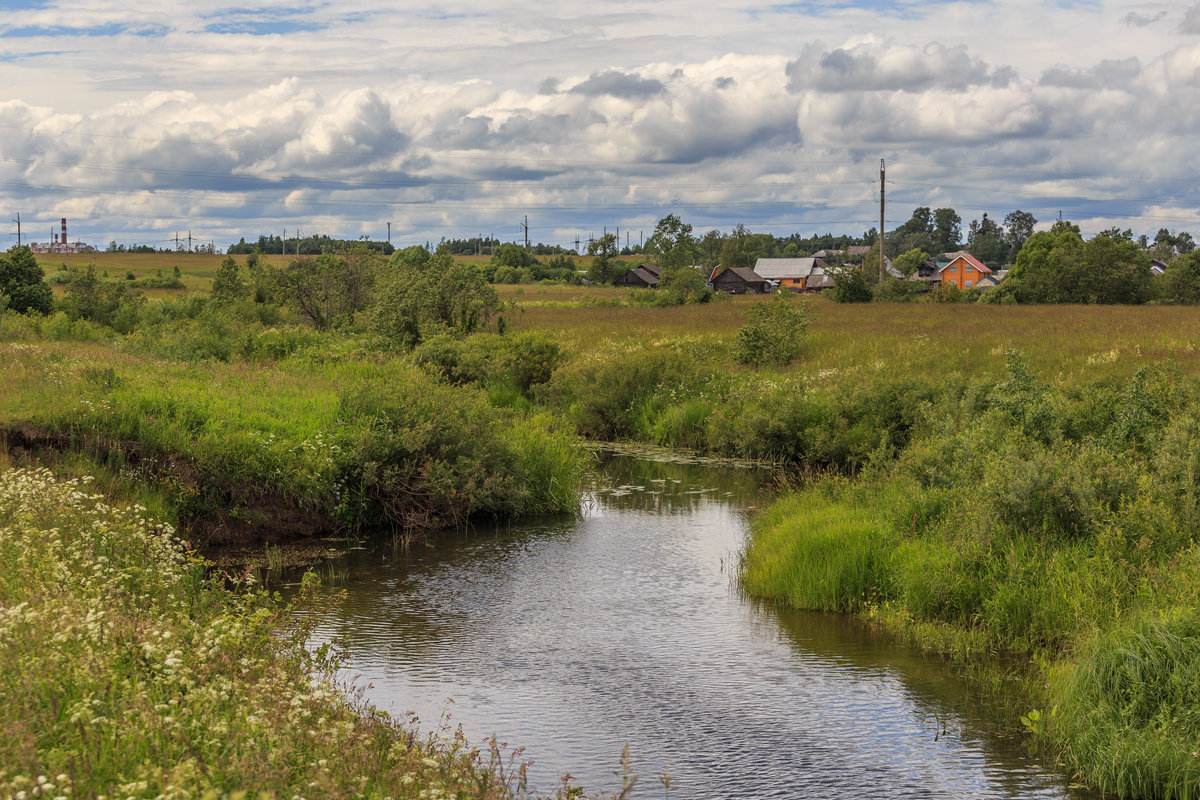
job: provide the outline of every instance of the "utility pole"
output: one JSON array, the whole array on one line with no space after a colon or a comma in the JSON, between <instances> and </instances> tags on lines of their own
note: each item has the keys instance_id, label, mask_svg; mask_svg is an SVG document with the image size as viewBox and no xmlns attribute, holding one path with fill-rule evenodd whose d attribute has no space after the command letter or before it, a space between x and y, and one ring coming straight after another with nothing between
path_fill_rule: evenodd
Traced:
<instances>
[{"instance_id":1,"label":"utility pole","mask_svg":"<svg viewBox=\"0 0 1200 800\"><path fill-rule=\"evenodd\" d=\"M526 214L523 221L522 226L524 233L524 244L527 251L529 250L529 237L528 218Z\"/></svg>"},{"instance_id":2,"label":"utility pole","mask_svg":"<svg viewBox=\"0 0 1200 800\"><path fill-rule=\"evenodd\" d=\"M192 234L189 228L188 235L188 253L192 252L193 247L192 242Z\"/></svg>"},{"instance_id":3,"label":"utility pole","mask_svg":"<svg viewBox=\"0 0 1200 800\"><path fill-rule=\"evenodd\" d=\"M20 247L22 241L21 226L20 215L18 211L15 220L11 220L17 224L17 246Z\"/></svg>"},{"instance_id":4,"label":"utility pole","mask_svg":"<svg viewBox=\"0 0 1200 800\"><path fill-rule=\"evenodd\" d=\"M580 252L580 238L578 232L577 233L574 241L575 245L574 248L577 254Z\"/></svg>"},{"instance_id":5,"label":"utility pole","mask_svg":"<svg viewBox=\"0 0 1200 800\"><path fill-rule=\"evenodd\" d=\"M879 282L882 282L885 276L884 257L885 200L885 162L881 157L880 174L880 215L879 238L880 249L879 270Z\"/></svg>"}]
</instances>

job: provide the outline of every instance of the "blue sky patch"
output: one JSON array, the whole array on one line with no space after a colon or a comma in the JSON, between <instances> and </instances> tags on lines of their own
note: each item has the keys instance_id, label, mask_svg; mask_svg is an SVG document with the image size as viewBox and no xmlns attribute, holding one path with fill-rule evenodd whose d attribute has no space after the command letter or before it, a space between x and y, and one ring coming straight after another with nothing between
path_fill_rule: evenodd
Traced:
<instances>
[{"instance_id":1,"label":"blue sky patch","mask_svg":"<svg viewBox=\"0 0 1200 800\"><path fill-rule=\"evenodd\" d=\"M207 33L239 35L244 34L259 36L267 35L317 31L330 27L328 23L290 19L266 19L262 20L242 20L214 23L204 26Z\"/></svg>"},{"instance_id":2,"label":"blue sky patch","mask_svg":"<svg viewBox=\"0 0 1200 800\"><path fill-rule=\"evenodd\" d=\"M836 12L850 10L862 10L905 19L918 19L926 17L930 6L963 1L961 0L929 0L919 3L894 0L796 0L792 2L770 5L769 10L776 13L790 13L807 16L822 17ZM965 0L969 2L985 3L989 0Z\"/></svg>"},{"instance_id":3,"label":"blue sky patch","mask_svg":"<svg viewBox=\"0 0 1200 800\"><path fill-rule=\"evenodd\" d=\"M164 36L171 30L165 26L157 25L133 25L126 23L112 23L89 28L65 26L31 26L11 28L0 33L0 38L59 37L110 37L122 35L131 35L152 38Z\"/></svg>"},{"instance_id":4,"label":"blue sky patch","mask_svg":"<svg viewBox=\"0 0 1200 800\"><path fill-rule=\"evenodd\" d=\"M62 56L72 51L52 51L48 50L23 53L16 53L0 52L0 63L10 63L49 56Z\"/></svg>"}]
</instances>

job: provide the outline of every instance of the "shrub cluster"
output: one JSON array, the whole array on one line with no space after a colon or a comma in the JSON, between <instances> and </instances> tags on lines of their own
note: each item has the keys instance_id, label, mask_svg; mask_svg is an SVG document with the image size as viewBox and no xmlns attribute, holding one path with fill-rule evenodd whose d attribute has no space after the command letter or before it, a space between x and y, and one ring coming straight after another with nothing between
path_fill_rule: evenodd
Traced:
<instances>
[{"instance_id":1,"label":"shrub cluster","mask_svg":"<svg viewBox=\"0 0 1200 800\"><path fill-rule=\"evenodd\" d=\"M860 479L827 478L782 500L760 519L743 561L743 582L752 593L780 597L802 606L865 613L917 636L929 646L966 658L1003 650L1034 656L1046 662L1047 705L1058 713L1041 715L1037 730L1062 745L1079 773L1106 791L1171 795L1200 775L1192 753L1200 748L1200 718L1194 713L1200 645L1194 620L1200 581L1200 550L1193 536L1200 527L1200 387L1170 366L1146 367L1125 382L1101 381L1064 390L1042 384L1017 353L1010 353L1007 380L919 403L906 442L894 459L870 459Z\"/></svg>"}]
</instances>

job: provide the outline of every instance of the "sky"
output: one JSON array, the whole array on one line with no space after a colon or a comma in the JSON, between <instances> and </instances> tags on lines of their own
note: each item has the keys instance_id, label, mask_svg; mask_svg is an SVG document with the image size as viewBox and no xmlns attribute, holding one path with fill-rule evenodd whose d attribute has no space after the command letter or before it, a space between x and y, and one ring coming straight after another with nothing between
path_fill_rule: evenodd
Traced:
<instances>
[{"instance_id":1,"label":"sky","mask_svg":"<svg viewBox=\"0 0 1200 800\"><path fill-rule=\"evenodd\" d=\"M530 241L571 246L607 230L634 244L671 212L701 232L743 224L753 232L858 235L879 224L881 158L886 164L886 228L895 228L919 206L955 208L965 221L1029 210L1045 229L1061 214L1090 234L1115 226L1154 236L1159 228L1200 233L1200 4L1110 0L959 0L634 1L362 0L238 6L212 0L143 0L139 5L101 0L0 1L0 212L30 240L44 242L66 216L72 241L173 246L177 234L219 247L267 233L386 239L398 246L480 235L520 242L526 218Z\"/></svg>"}]
</instances>

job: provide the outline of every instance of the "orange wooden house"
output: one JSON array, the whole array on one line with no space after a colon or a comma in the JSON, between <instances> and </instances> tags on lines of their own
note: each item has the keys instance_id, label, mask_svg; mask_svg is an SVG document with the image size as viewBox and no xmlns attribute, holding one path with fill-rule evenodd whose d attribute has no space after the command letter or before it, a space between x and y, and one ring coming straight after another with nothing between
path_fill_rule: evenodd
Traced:
<instances>
[{"instance_id":1,"label":"orange wooden house","mask_svg":"<svg viewBox=\"0 0 1200 800\"><path fill-rule=\"evenodd\" d=\"M941 267L939 271L940 282L942 286L956 286L960 289L964 289L976 287L980 279L992 275L992 270L967 252L958 252L953 255L950 261Z\"/></svg>"}]
</instances>

